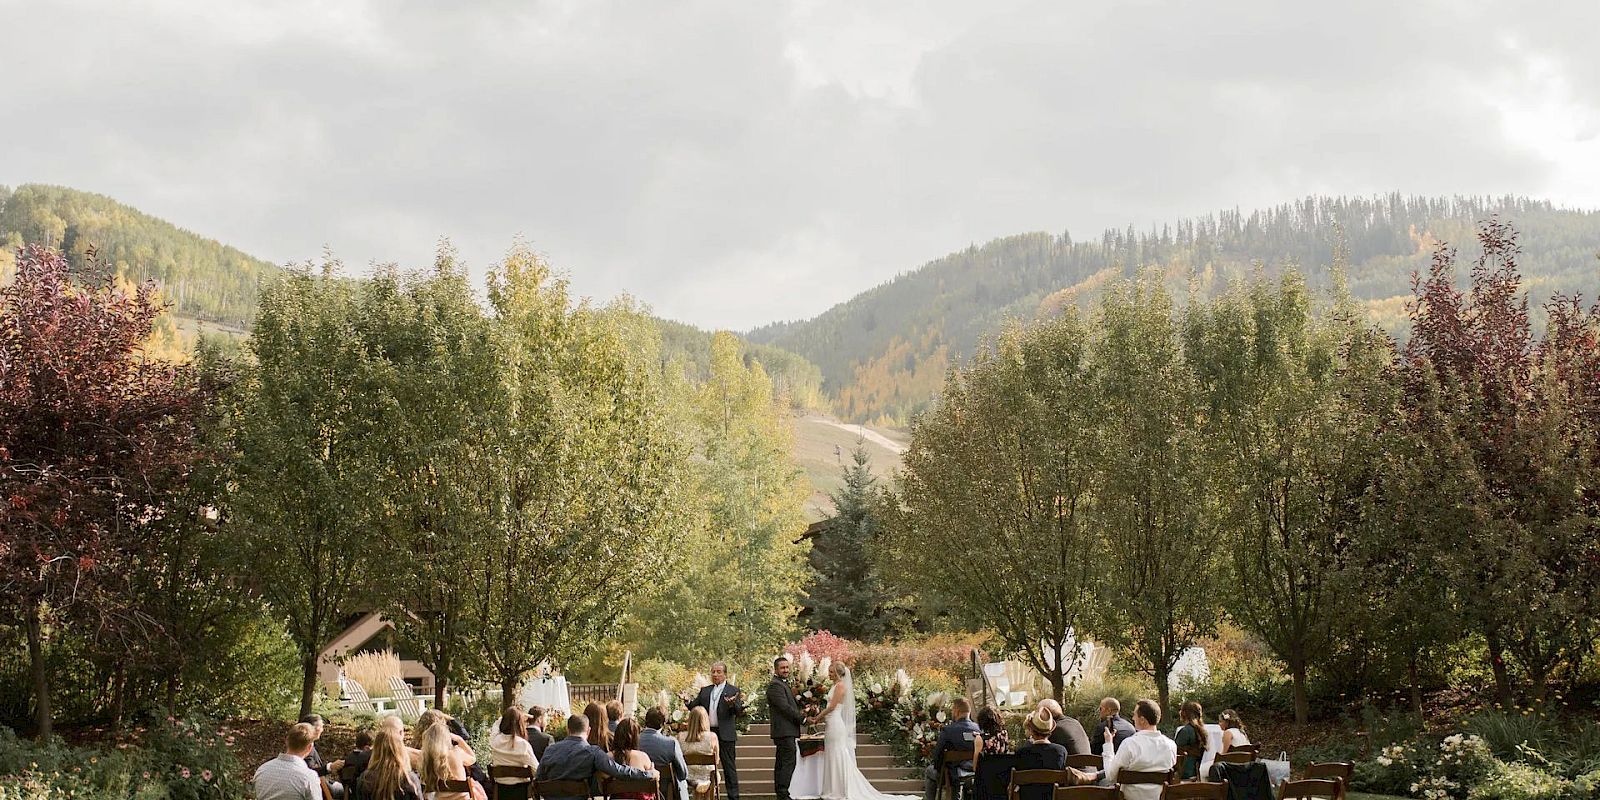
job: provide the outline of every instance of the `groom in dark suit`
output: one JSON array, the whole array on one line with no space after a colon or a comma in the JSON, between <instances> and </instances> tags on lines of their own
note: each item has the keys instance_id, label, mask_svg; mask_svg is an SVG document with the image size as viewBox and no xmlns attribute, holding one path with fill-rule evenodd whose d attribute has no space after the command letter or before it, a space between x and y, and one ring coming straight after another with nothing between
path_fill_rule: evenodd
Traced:
<instances>
[{"instance_id":1,"label":"groom in dark suit","mask_svg":"<svg viewBox=\"0 0 1600 800\"><path fill-rule=\"evenodd\" d=\"M766 699L771 718L770 733L776 752L774 771L774 786L777 800L790 800L789 790L797 764L797 739L805 719L789 683L790 663L786 657L781 656L774 660L773 675L766 692Z\"/></svg>"},{"instance_id":2,"label":"groom in dark suit","mask_svg":"<svg viewBox=\"0 0 1600 800\"><path fill-rule=\"evenodd\" d=\"M700 707L707 710L712 731L717 735L727 800L739 800L738 779L736 768L737 718L745 713L745 706L740 690L726 681L727 668L723 662L712 664L711 673L712 684L702 688L690 708Z\"/></svg>"}]
</instances>

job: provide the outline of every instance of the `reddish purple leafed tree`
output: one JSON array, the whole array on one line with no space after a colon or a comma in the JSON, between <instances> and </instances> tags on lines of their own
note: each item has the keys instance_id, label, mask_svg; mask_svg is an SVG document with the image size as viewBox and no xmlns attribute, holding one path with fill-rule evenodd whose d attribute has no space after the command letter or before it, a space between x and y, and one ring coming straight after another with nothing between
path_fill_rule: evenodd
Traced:
<instances>
[{"instance_id":1,"label":"reddish purple leafed tree","mask_svg":"<svg viewBox=\"0 0 1600 800\"><path fill-rule=\"evenodd\" d=\"M161 504L172 486L185 479L199 451L196 420L202 404L201 393L186 368L145 358L141 349L162 309L150 284L125 292L90 253L96 274L74 277L63 255L38 245L20 249L14 281L0 290L0 605L25 627L32 672L38 735L48 738L51 730L50 677L45 666L46 633L51 622L80 621L88 625L113 625L130 604L120 592L128 566L147 544L140 527L165 511Z\"/></svg>"}]
</instances>

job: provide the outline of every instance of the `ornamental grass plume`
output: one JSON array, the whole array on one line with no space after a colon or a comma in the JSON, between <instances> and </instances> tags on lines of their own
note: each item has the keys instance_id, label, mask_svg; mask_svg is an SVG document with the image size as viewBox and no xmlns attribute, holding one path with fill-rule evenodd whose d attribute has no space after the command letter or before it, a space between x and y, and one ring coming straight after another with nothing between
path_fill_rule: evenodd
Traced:
<instances>
[{"instance_id":1,"label":"ornamental grass plume","mask_svg":"<svg viewBox=\"0 0 1600 800\"><path fill-rule=\"evenodd\" d=\"M400 660L394 651L388 649L380 651L371 651L359 653L348 657L344 660L343 667L346 677L360 685L373 697L385 697L391 694L390 677L403 677Z\"/></svg>"}]
</instances>

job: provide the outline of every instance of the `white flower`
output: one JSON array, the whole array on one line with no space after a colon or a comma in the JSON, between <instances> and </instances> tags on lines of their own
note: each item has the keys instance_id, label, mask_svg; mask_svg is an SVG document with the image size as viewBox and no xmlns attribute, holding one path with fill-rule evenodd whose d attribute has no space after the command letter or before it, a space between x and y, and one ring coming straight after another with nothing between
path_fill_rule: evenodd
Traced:
<instances>
[{"instance_id":1,"label":"white flower","mask_svg":"<svg viewBox=\"0 0 1600 800\"><path fill-rule=\"evenodd\" d=\"M880 694L883 692L883 688L881 684L877 683L873 683L869 688L869 691L874 694Z\"/></svg>"},{"instance_id":2,"label":"white flower","mask_svg":"<svg viewBox=\"0 0 1600 800\"><path fill-rule=\"evenodd\" d=\"M677 709L673 712L673 721L682 721L684 718L684 712L681 708Z\"/></svg>"},{"instance_id":3,"label":"white flower","mask_svg":"<svg viewBox=\"0 0 1600 800\"><path fill-rule=\"evenodd\" d=\"M942 709L936 714L936 718L940 723L946 722L948 718L946 714Z\"/></svg>"},{"instance_id":4,"label":"white flower","mask_svg":"<svg viewBox=\"0 0 1600 800\"><path fill-rule=\"evenodd\" d=\"M1375 759L1378 764L1385 767L1391 766L1393 763L1392 759L1385 755L1381 755Z\"/></svg>"},{"instance_id":5,"label":"white flower","mask_svg":"<svg viewBox=\"0 0 1600 800\"><path fill-rule=\"evenodd\" d=\"M912 680L905 669L901 668L896 670L895 681L902 695L908 695L912 687Z\"/></svg>"}]
</instances>

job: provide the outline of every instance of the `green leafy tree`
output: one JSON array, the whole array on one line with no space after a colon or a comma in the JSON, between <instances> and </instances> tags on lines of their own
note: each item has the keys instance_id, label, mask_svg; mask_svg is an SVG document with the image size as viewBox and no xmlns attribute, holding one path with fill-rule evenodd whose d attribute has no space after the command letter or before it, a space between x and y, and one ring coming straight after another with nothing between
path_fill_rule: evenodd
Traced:
<instances>
[{"instance_id":1,"label":"green leafy tree","mask_svg":"<svg viewBox=\"0 0 1600 800\"><path fill-rule=\"evenodd\" d=\"M519 245L490 276L490 291L499 380L487 398L494 423L486 443L471 450L473 479L463 487L489 509L472 539L481 543L465 593L471 608L469 635L508 704L513 702L523 675L546 661L559 665L581 660L656 591L676 546L684 452L668 426L661 389L649 364L629 344L625 335L638 330L639 317L626 309L572 308L566 285L538 257Z\"/></svg>"},{"instance_id":2,"label":"green leafy tree","mask_svg":"<svg viewBox=\"0 0 1600 800\"><path fill-rule=\"evenodd\" d=\"M1332 645L1348 596L1349 543L1361 530L1383 418L1368 405L1375 388L1387 384L1393 346L1386 336L1364 323L1346 301L1319 312L1300 278L1292 273L1276 284L1259 282L1189 314L1186 352L1206 399L1209 420L1206 434L1220 450L1213 458L1229 466L1218 486L1226 506L1224 521L1233 532L1226 546L1232 568L1230 612L1245 628L1266 643L1288 669L1293 682L1295 717L1302 724L1309 718L1308 674Z\"/></svg>"},{"instance_id":3,"label":"green leafy tree","mask_svg":"<svg viewBox=\"0 0 1600 800\"><path fill-rule=\"evenodd\" d=\"M1182 335L1171 300L1155 278L1110 287L1100 305L1092 353L1102 410L1094 426L1099 435L1097 479L1092 505L1095 524L1104 538L1110 595L1106 607L1114 622L1103 629L1113 643L1121 645L1154 680L1162 708L1168 707L1171 670L1183 652L1200 638L1212 634L1219 619L1216 506L1211 498L1217 462L1204 443L1199 385L1182 352Z\"/></svg>"},{"instance_id":4,"label":"green leafy tree","mask_svg":"<svg viewBox=\"0 0 1600 800\"><path fill-rule=\"evenodd\" d=\"M360 286L335 274L337 265L329 262L319 274L306 269L292 271L266 288L249 350L254 359L242 370L235 401L235 488L227 500L235 538L236 571L251 578L265 600L284 621L301 659L300 713L309 713L317 683L319 652L353 613L371 609L370 579L375 571L387 568L375 558L374 532L383 530L385 493L391 461L385 427L392 422L389 366L370 345L371 337L362 324Z\"/></svg>"},{"instance_id":5,"label":"green leafy tree","mask_svg":"<svg viewBox=\"0 0 1600 800\"><path fill-rule=\"evenodd\" d=\"M866 447L859 445L852 453L852 462L842 467L844 485L832 496L837 512L826 521L813 543L809 558L813 573L807 593L810 607L807 625L814 630L826 630L845 638L867 641L879 641L892 633L891 598L884 589L872 554L878 543L877 497L879 490L877 477L872 472Z\"/></svg>"},{"instance_id":6,"label":"green leafy tree","mask_svg":"<svg viewBox=\"0 0 1600 800\"><path fill-rule=\"evenodd\" d=\"M1075 650L1068 645L1095 625L1103 556L1089 516L1098 459L1094 425L1101 412L1090 354L1090 331L1074 312L1057 319L1028 328L1009 328L993 346L979 351L970 367L951 372L940 402L915 424L896 503L885 504L887 531L882 556L885 577L899 590L924 601L951 602L980 625L991 626L1005 643L1048 679L1056 697L1061 698L1072 659L1047 655Z\"/></svg>"}]
</instances>

